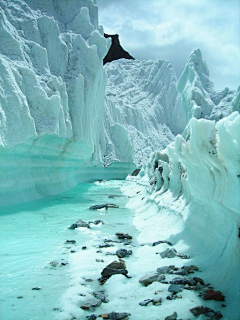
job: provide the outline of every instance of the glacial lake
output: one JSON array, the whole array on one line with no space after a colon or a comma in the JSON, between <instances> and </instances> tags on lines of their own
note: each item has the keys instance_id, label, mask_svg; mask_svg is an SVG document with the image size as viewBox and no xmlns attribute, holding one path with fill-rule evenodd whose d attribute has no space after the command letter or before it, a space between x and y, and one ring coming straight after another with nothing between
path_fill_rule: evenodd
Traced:
<instances>
[{"instance_id":1,"label":"glacial lake","mask_svg":"<svg viewBox=\"0 0 240 320\"><path fill-rule=\"evenodd\" d=\"M77 301L80 289L88 286L97 287L97 279L105 265L98 257L96 252L99 244L106 238L114 239L116 232L136 233L134 226L132 225L133 213L124 207L128 198L121 193L120 188L124 181L104 181L92 183L83 183L68 191L59 195L19 205L0 208L0 253L1 257L0 268L0 320L71 319L71 309L75 306L82 312ZM67 228L79 219L87 222L99 219L103 220L104 224L97 225L91 224L91 229L83 228L71 230ZM119 205L118 209L113 208L97 210L89 210L90 206L107 202ZM93 283L84 283L85 280L89 281L90 276L94 279ZM66 243L66 240L75 240L76 244ZM86 251L81 248L87 246ZM117 259L111 256L111 260Z\"/></svg>"}]
</instances>

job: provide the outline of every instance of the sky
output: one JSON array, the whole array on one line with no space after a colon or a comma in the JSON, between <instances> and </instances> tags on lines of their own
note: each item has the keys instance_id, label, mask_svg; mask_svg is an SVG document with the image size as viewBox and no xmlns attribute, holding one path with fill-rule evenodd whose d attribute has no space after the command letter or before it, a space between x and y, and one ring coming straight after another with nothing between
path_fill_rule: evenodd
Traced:
<instances>
[{"instance_id":1,"label":"sky","mask_svg":"<svg viewBox=\"0 0 240 320\"><path fill-rule=\"evenodd\" d=\"M99 24L103 26L105 33L114 34L119 34L122 47L131 54L134 58L139 60L158 59L165 59L170 61L174 66L177 76L180 76L191 53L194 48L198 48L202 51L203 58L207 63L210 74L210 78L214 83L216 89L220 90L226 87L235 90L240 83L240 7L239 0L98 0L99 14Z\"/></svg>"}]
</instances>

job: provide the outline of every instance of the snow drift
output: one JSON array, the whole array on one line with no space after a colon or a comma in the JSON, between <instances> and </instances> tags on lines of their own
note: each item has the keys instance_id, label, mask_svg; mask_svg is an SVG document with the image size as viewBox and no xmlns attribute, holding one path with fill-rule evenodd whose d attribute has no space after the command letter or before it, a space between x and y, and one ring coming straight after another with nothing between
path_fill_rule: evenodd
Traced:
<instances>
[{"instance_id":1,"label":"snow drift","mask_svg":"<svg viewBox=\"0 0 240 320\"><path fill-rule=\"evenodd\" d=\"M139 237L146 242L153 234L155 238L167 236L174 246L184 250L191 258L191 262L199 267L207 281L226 294L227 307L224 313L227 319L238 319L240 315L238 302L240 297L239 292L239 269L240 265L239 256L239 234L240 201L239 197L240 189L240 173L239 169L240 153L240 116L238 112L234 112L229 116L217 122L203 119L198 120L194 118L189 121L189 137L186 141L181 135L177 136L173 144L169 145L164 151L154 153L148 163L144 165L137 180L139 184L145 186L147 191L145 200L141 202L141 206L135 205L138 214L135 219L135 223L141 232ZM146 227L151 225L151 231L148 236L144 230L150 230ZM164 225L159 224L158 219L165 220Z\"/></svg>"}]
</instances>

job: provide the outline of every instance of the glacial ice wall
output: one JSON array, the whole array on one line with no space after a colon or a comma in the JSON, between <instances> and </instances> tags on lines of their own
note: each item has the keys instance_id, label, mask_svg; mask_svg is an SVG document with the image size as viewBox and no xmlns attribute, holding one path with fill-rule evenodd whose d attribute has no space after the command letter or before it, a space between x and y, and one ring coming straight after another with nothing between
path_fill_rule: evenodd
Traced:
<instances>
[{"instance_id":1,"label":"glacial ice wall","mask_svg":"<svg viewBox=\"0 0 240 320\"><path fill-rule=\"evenodd\" d=\"M116 159L123 161L134 161L138 167L146 162L150 154L156 150L162 150L173 141L175 136L182 133L187 125L184 136L188 136L188 123L191 118L218 120L228 115L233 111L239 109L239 88L234 97L234 91L227 88L221 91L215 91L214 86L210 79L208 68L199 49L194 49L187 62L184 70L178 81L171 63L165 60L148 61L128 60L121 59L104 65L107 75L104 132L101 137L101 148L103 152L103 162L107 165Z\"/></svg>"},{"instance_id":2,"label":"glacial ice wall","mask_svg":"<svg viewBox=\"0 0 240 320\"><path fill-rule=\"evenodd\" d=\"M104 93L106 80L102 65L102 61L110 45L103 36L103 31L98 25L98 15L97 6L90 0L67 1L63 0L16 0L16 1L0 1L0 121L1 205L18 202L59 192L77 183L81 178L80 167L92 161L99 162L99 135L103 122Z\"/></svg>"},{"instance_id":3,"label":"glacial ice wall","mask_svg":"<svg viewBox=\"0 0 240 320\"><path fill-rule=\"evenodd\" d=\"M173 140L176 133L182 132L186 124L184 120L184 114L180 104L180 100L176 89L177 83L175 72L171 64L167 61L163 60L150 61L127 60L121 59L104 65L107 75L107 79L105 105L105 115L104 132L102 141L103 151L105 147L103 160L106 164L110 163L115 159L119 159L122 161L134 161L138 166L144 164L147 160L151 152L157 149L163 149Z\"/></svg>"},{"instance_id":4,"label":"glacial ice wall","mask_svg":"<svg viewBox=\"0 0 240 320\"><path fill-rule=\"evenodd\" d=\"M155 202L160 210L167 210L170 219L172 214L180 218L183 228L178 232L169 236L169 240L173 243L181 242L189 250L185 252L192 258L191 262L200 267L211 284L226 295L227 307L225 311L226 319L238 319L240 315L238 302L240 297L239 290L240 283L239 274L240 261L239 256L240 198L239 199L240 189L240 113L236 111L230 115L217 122L209 120L191 118L189 125L189 137L186 141L181 135L177 136L173 144L169 145L164 151L154 153L148 163L144 165L137 179L138 183L145 186L149 193L145 208L142 202L142 211L147 213L151 202ZM152 224L157 223L152 220Z\"/></svg>"}]
</instances>

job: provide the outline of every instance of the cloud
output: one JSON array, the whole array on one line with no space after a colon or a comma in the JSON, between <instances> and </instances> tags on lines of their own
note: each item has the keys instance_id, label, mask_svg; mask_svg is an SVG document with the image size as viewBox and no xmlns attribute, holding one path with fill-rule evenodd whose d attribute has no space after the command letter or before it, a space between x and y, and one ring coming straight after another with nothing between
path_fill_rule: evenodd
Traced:
<instances>
[{"instance_id":1,"label":"cloud","mask_svg":"<svg viewBox=\"0 0 240 320\"><path fill-rule=\"evenodd\" d=\"M226 86L236 89L240 81L239 70L240 70L239 53L239 5L238 0L169 0L167 3L166 0L127 0L98 0L99 10L99 18L100 22L104 27L105 33L119 33L121 43L125 50L129 51L135 58L144 60L151 59L164 58L171 61L175 68L178 77L183 70L184 65L194 47L200 48L207 63L210 70L210 75L217 89L221 89Z\"/></svg>"}]
</instances>

